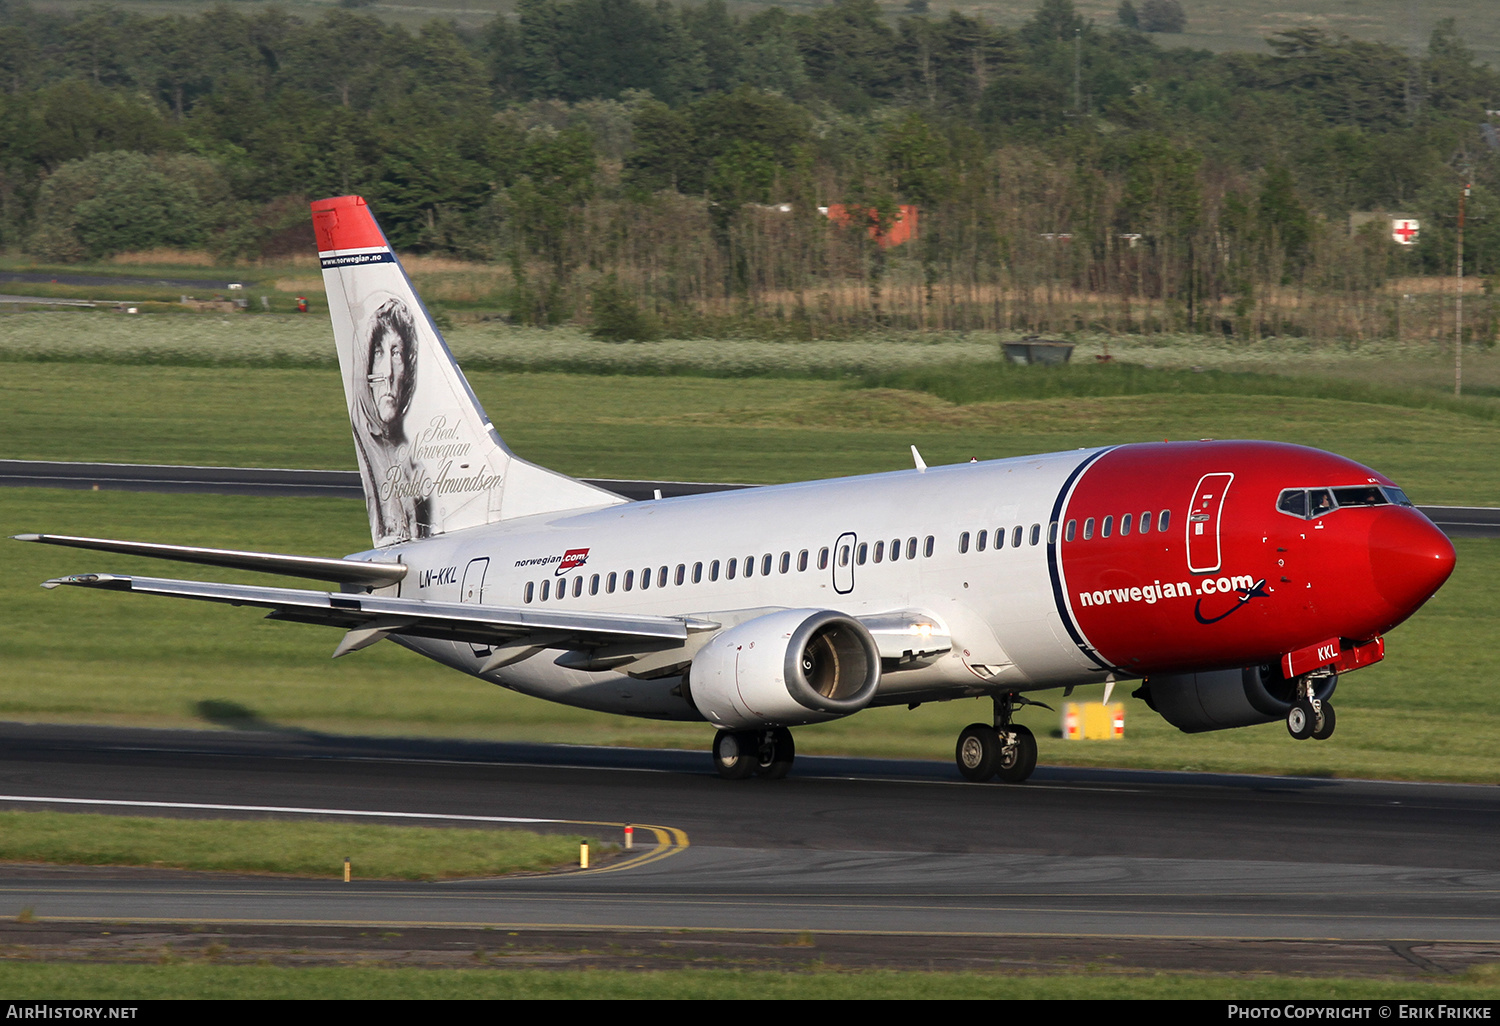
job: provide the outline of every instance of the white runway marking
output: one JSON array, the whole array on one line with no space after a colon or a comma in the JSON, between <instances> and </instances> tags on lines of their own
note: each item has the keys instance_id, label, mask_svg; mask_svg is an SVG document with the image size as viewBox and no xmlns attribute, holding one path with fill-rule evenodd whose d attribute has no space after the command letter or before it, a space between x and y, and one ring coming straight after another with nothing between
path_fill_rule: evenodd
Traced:
<instances>
[{"instance_id":1,"label":"white runway marking","mask_svg":"<svg viewBox=\"0 0 1500 1026\"><path fill-rule=\"evenodd\" d=\"M466 815L363 810L174 802L118 800L76 798L0 795L0 802L28 802L42 804L61 804L191 810L304 814L313 815L504 823L568 823L573 821L545 818Z\"/></svg>"}]
</instances>

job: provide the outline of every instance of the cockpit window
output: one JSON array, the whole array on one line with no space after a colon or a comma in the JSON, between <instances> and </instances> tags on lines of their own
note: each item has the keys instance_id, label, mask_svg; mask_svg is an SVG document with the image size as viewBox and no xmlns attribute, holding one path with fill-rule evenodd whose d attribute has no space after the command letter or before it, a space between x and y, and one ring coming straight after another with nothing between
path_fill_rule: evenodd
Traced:
<instances>
[{"instance_id":1,"label":"cockpit window","mask_svg":"<svg viewBox=\"0 0 1500 1026\"><path fill-rule=\"evenodd\" d=\"M1365 486L1361 487L1333 489L1339 507L1358 506L1373 506L1389 504L1387 499L1379 487L1375 486Z\"/></svg>"},{"instance_id":2,"label":"cockpit window","mask_svg":"<svg viewBox=\"0 0 1500 1026\"><path fill-rule=\"evenodd\" d=\"M1339 508L1386 505L1395 502L1399 504L1412 505L1399 489L1371 485L1353 487L1308 489L1290 489L1282 492L1278 499L1277 508L1280 512L1304 519L1317 519Z\"/></svg>"}]
</instances>

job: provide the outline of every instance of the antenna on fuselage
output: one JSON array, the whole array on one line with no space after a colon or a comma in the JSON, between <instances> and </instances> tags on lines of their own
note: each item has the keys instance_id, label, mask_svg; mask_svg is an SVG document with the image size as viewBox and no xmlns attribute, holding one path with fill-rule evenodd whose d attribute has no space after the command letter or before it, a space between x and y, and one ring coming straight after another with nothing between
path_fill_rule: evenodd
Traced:
<instances>
[{"instance_id":1,"label":"antenna on fuselage","mask_svg":"<svg viewBox=\"0 0 1500 1026\"><path fill-rule=\"evenodd\" d=\"M914 444L910 447L916 470L919 472L925 472L928 467L915 445Z\"/></svg>"}]
</instances>

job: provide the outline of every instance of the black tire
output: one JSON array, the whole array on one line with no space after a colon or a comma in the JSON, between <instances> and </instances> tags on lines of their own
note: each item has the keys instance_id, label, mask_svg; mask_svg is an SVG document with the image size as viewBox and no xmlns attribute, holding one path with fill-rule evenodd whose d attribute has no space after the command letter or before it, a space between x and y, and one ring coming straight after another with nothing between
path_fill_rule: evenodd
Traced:
<instances>
[{"instance_id":1,"label":"black tire","mask_svg":"<svg viewBox=\"0 0 1500 1026\"><path fill-rule=\"evenodd\" d=\"M1023 725L1014 724L1009 729L1015 736L1015 743L1002 749L997 764L996 771L1000 781L1007 783L1022 783L1031 776L1037 763L1038 751L1035 735Z\"/></svg>"},{"instance_id":2,"label":"black tire","mask_svg":"<svg viewBox=\"0 0 1500 1026\"><path fill-rule=\"evenodd\" d=\"M1316 723L1317 718L1311 705L1307 700L1303 699L1293 704L1288 712L1286 721L1288 732L1294 739L1305 740L1312 736Z\"/></svg>"},{"instance_id":3,"label":"black tire","mask_svg":"<svg viewBox=\"0 0 1500 1026\"><path fill-rule=\"evenodd\" d=\"M959 771L964 778L972 782L986 782L995 775L1001 752L1001 740L996 730L989 725L977 723L968 726L961 732L956 745L955 756Z\"/></svg>"},{"instance_id":4,"label":"black tire","mask_svg":"<svg viewBox=\"0 0 1500 1026\"><path fill-rule=\"evenodd\" d=\"M1326 699L1321 702L1321 713L1310 737L1316 740L1327 740L1334 733L1336 722L1336 717L1334 709L1330 702Z\"/></svg>"},{"instance_id":5,"label":"black tire","mask_svg":"<svg viewBox=\"0 0 1500 1026\"><path fill-rule=\"evenodd\" d=\"M721 777L731 780L747 779L756 769L755 747L756 739L753 734L720 730L716 735L713 744L713 756L715 767Z\"/></svg>"},{"instance_id":6,"label":"black tire","mask_svg":"<svg viewBox=\"0 0 1500 1026\"><path fill-rule=\"evenodd\" d=\"M769 780L779 780L786 777L792 766L795 756L795 746L790 731L785 728L775 728L759 739L756 774Z\"/></svg>"}]
</instances>

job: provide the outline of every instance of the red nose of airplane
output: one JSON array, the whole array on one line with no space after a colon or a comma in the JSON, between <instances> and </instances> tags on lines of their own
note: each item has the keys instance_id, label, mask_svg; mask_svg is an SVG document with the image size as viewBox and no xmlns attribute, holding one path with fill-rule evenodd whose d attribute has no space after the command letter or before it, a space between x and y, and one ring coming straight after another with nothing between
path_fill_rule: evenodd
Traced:
<instances>
[{"instance_id":1,"label":"red nose of airplane","mask_svg":"<svg viewBox=\"0 0 1500 1026\"><path fill-rule=\"evenodd\" d=\"M1395 507L1383 511L1370 529L1369 554L1373 579L1377 590L1394 614L1393 625L1407 618L1429 598L1451 576L1456 560L1454 548L1448 538L1425 516L1414 509Z\"/></svg>"}]
</instances>

